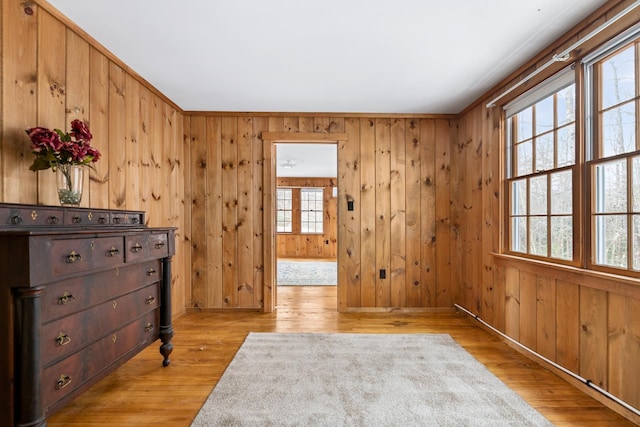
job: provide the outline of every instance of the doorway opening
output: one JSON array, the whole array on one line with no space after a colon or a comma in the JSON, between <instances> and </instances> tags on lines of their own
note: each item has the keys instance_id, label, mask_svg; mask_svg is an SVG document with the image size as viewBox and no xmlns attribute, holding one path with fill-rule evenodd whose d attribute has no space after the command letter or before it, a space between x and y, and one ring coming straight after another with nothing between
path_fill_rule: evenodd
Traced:
<instances>
[{"instance_id":1,"label":"doorway opening","mask_svg":"<svg viewBox=\"0 0 640 427\"><path fill-rule=\"evenodd\" d=\"M338 175L339 153L338 147L346 140L346 133L331 134L262 132L264 159L264 224L264 312L276 310L278 282L278 259L300 262L318 261L335 262L336 279L337 307L340 311L342 298L339 262L339 240L340 196ZM322 149L330 155L324 155L332 165L327 165L320 160L320 154L313 151ZM308 279L314 274L307 272L302 274ZM324 167L325 172L313 171ZM296 149L301 154L296 158ZM295 286L281 283L280 286ZM306 285L298 282L299 287ZM329 209L335 209L333 215ZM330 232L332 237L326 237Z\"/></svg>"},{"instance_id":2,"label":"doorway opening","mask_svg":"<svg viewBox=\"0 0 640 427\"><path fill-rule=\"evenodd\" d=\"M276 199L275 204L276 240L276 286L337 286L337 144L319 144L318 143L276 143Z\"/></svg>"}]
</instances>

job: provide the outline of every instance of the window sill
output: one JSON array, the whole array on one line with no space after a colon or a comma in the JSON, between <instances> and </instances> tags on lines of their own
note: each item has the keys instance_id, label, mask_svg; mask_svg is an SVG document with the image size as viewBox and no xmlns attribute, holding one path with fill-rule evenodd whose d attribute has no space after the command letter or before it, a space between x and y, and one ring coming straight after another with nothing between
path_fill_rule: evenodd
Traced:
<instances>
[{"instance_id":1,"label":"window sill","mask_svg":"<svg viewBox=\"0 0 640 427\"><path fill-rule=\"evenodd\" d=\"M513 268L524 271L553 278L559 280L584 286L629 297L640 298L640 279L619 275L591 270L521 257L509 254L491 253L495 260L496 264L502 267Z\"/></svg>"}]
</instances>

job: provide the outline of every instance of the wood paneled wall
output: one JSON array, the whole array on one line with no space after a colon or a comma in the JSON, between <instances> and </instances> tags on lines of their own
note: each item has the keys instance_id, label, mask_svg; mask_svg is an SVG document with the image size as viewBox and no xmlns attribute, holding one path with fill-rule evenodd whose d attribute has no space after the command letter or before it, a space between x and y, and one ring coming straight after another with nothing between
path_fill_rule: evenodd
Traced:
<instances>
[{"instance_id":1,"label":"wood paneled wall","mask_svg":"<svg viewBox=\"0 0 640 427\"><path fill-rule=\"evenodd\" d=\"M561 51L629 5L630 1L611 1L499 85L496 93L479 100L459 116L459 140L452 150L451 163L451 190L454 194L451 215L453 257L452 261L453 301L479 316L483 320L525 346L601 387L635 407L640 409L640 340L640 287L637 280L620 278L567 267L551 267L547 264L501 255L503 210L501 203L504 154L504 134L501 105L487 109L486 104L494 95L550 59L553 54ZM612 26L583 46L581 55L639 20L640 12L636 11ZM568 64L561 64L551 67L499 102L507 102ZM640 418L619 406L613 407L638 423ZM602 403L612 404L610 400L600 396Z\"/></svg>"},{"instance_id":2,"label":"wood paneled wall","mask_svg":"<svg viewBox=\"0 0 640 427\"><path fill-rule=\"evenodd\" d=\"M332 196L333 188L337 186L337 178L277 178L277 187L306 188L311 187L323 189L323 233L295 233L278 233L276 245L277 257L294 258L325 258L336 259L337 255L337 198ZM300 203L294 193L293 216L300 217Z\"/></svg>"},{"instance_id":3,"label":"wood paneled wall","mask_svg":"<svg viewBox=\"0 0 640 427\"><path fill-rule=\"evenodd\" d=\"M0 200L4 202L52 205L58 205L54 176L50 169L34 173L28 169L34 158L29 149L30 143L23 129L36 126L69 130L71 120L78 118L87 122L94 137L92 144L101 151L102 157L85 177L82 207L133 209L146 211L149 226L178 226L172 281L175 314L183 313L185 305L184 291L190 265L185 261L184 225L184 156L182 112L75 26L56 12L28 1L2 0L2 96L0 104L2 119L0 154Z\"/></svg>"},{"instance_id":4,"label":"wood paneled wall","mask_svg":"<svg viewBox=\"0 0 640 427\"><path fill-rule=\"evenodd\" d=\"M264 266L262 212L264 187L272 184L263 182L261 132L347 133L349 139L338 146L338 226L339 306L341 310L385 310L393 308L420 308L451 307L450 157L450 150L457 138L456 121L443 118L351 117L259 115L215 115L193 114L185 121L189 149L189 192L191 196L192 262L192 290L188 306L201 309L263 308L262 286ZM354 211L347 211L347 200L354 201ZM386 270L386 278L381 279L379 271Z\"/></svg>"}]
</instances>

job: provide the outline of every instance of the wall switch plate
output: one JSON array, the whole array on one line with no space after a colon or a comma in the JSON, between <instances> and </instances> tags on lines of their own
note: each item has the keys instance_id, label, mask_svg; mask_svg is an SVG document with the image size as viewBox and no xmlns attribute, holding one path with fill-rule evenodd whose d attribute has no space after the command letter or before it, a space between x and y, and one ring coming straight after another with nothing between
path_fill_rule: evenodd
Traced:
<instances>
[{"instance_id":1,"label":"wall switch plate","mask_svg":"<svg viewBox=\"0 0 640 427\"><path fill-rule=\"evenodd\" d=\"M380 269L379 274L379 278L382 279L386 279L386 270L384 269Z\"/></svg>"},{"instance_id":2,"label":"wall switch plate","mask_svg":"<svg viewBox=\"0 0 640 427\"><path fill-rule=\"evenodd\" d=\"M353 211L354 209L354 202L353 200L349 200L348 202L347 200L347 210L349 211Z\"/></svg>"}]
</instances>

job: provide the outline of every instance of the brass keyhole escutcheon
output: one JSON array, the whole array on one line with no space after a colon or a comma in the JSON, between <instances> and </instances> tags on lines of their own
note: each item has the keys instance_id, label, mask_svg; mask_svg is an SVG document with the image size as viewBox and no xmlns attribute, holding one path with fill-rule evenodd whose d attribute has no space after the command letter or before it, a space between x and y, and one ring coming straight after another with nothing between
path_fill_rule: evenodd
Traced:
<instances>
[{"instance_id":1,"label":"brass keyhole escutcheon","mask_svg":"<svg viewBox=\"0 0 640 427\"><path fill-rule=\"evenodd\" d=\"M112 303L112 307L115 309L116 309L118 304L117 301L113 301Z\"/></svg>"},{"instance_id":2,"label":"brass keyhole escutcheon","mask_svg":"<svg viewBox=\"0 0 640 427\"><path fill-rule=\"evenodd\" d=\"M89 212L87 216L87 218L91 221L93 216L91 212Z\"/></svg>"},{"instance_id":3,"label":"brass keyhole escutcheon","mask_svg":"<svg viewBox=\"0 0 640 427\"><path fill-rule=\"evenodd\" d=\"M32 221L33 220L35 221L37 217L38 216L37 211L33 210L31 214Z\"/></svg>"},{"instance_id":4,"label":"brass keyhole escutcheon","mask_svg":"<svg viewBox=\"0 0 640 427\"><path fill-rule=\"evenodd\" d=\"M115 334L112 336L112 340L114 344L117 340L117 336Z\"/></svg>"},{"instance_id":5,"label":"brass keyhole escutcheon","mask_svg":"<svg viewBox=\"0 0 640 427\"><path fill-rule=\"evenodd\" d=\"M91 250L94 250L95 248L95 241L92 240L90 244Z\"/></svg>"},{"instance_id":6,"label":"brass keyhole escutcheon","mask_svg":"<svg viewBox=\"0 0 640 427\"><path fill-rule=\"evenodd\" d=\"M119 268L116 268L115 271L115 275L118 276L119 276Z\"/></svg>"}]
</instances>

